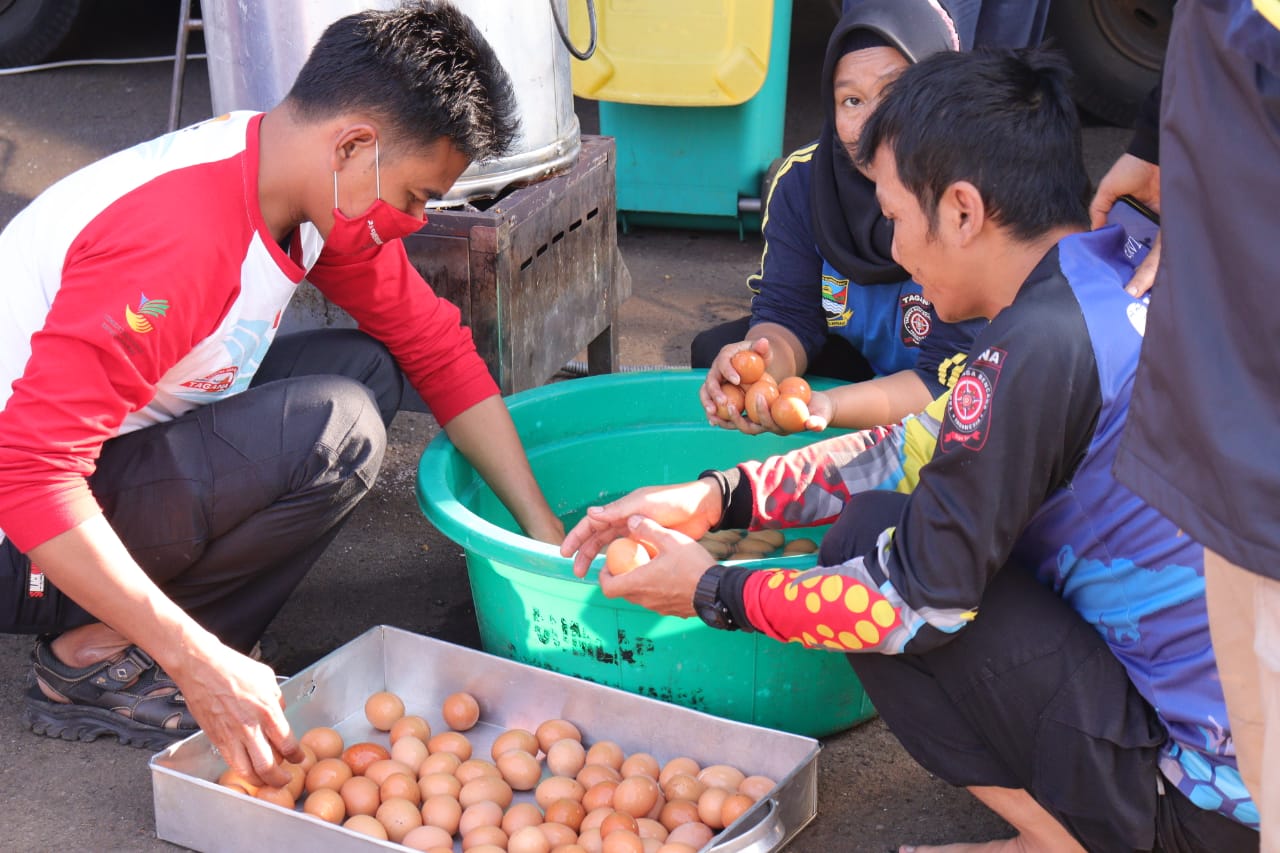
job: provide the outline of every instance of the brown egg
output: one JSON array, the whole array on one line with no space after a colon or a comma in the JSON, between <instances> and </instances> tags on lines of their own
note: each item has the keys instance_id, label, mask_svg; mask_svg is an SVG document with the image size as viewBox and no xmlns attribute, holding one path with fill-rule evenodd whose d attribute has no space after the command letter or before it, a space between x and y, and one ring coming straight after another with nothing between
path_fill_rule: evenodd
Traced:
<instances>
[{"instance_id":1,"label":"brown egg","mask_svg":"<svg viewBox=\"0 0 1280 853\"><path fill-rule=\"evenodd\" d=\"M341 786L339 791L344 803L347 816L359 814L374 816L381 802L380 790L378 784L363 776L348 778Z\"/></svg>"},{"instance_id":2,"label":"brown egg","mask_svg":"<svg viewBox=\"0 0 1280 853\"><path fill-rule=\"evenodd\" d=\"M471 847L467 847L464 838L464 846L463 848L466 853L506 853L506 847L488 843L473 843Z\"/></svg>"},{"instance_id":3,"label":"brown egg","mask_svg":"<svg viewBox=\"0 0 1280 853\"><path fill-rule=\"evenodd\" d=\"M613 808L637 818L645 816L653 807L660 793L659 785L650 776L636 775L623 780L614 791Z\"/></svg>"},{"instance_id":4,"label":"brown egg","mask_svg":"<svg viewBox=\"0 0 1280 853\"><path fill-rule=\"evenodd\" d=\"M678 799L672 799L664 806L658 820L670 832L678 826L687 823L700 822L697 803L694 801Z\"/></svg>"},{"instance_id":5,"label":"brown egg","mask_svg":"<svg viewBox=\"0 0 1280 853\"><path fill-rule=\"evenodd\" d=\"M254 796L258 799L275 804L290 810L294 809L296 804L295 798L287 787L280 787L264 786L259 788Z\"/></svg>"},{"instance_id":6,"label":"brown egg","mask_svg":"<svg viewBox=\"0 0 1280 853\"><path fill-rule=\"evenodd\" d=\"M733 354L730 359L730 364L739 377L739 384L743 386L749 385L759 380L765 373L765 362L759 354L749 349L744 349Z\"/></svg>"},{"instance_id":7,"label":"brown egg","mask_svg":"<svg viewBox=\"0 0 1280 853\"><path fill-rule=\"evenodd\" d=\"M360 742L348 746L342 753L342 760L351 768L353 775L363 775L370 765L377 761L388 759L390 755L387 749L378 744L370 742Z\"/></svg>"},{"instance_id":8,"label":"brown egg","mask_svg":"<svg viewBox=\"0 0 1280 853\"><path fill-rule=\"evenodd\" d=\"M501 772L495 764L483 759L472 758L461 762L453 774L464 784L482 776L501 777Z\"/></svg>"},{"instance_id":9,"label":"brown egg","mask_svg":"<svg viewBox=\"0 0 1280 853\"><path fill-rule=\"evenodd\" d=\"M497 758L497 765L502 777L516 791L532 791L542 777L542 766L532 754L520 749L513 749L505 752Z\"/></svg>"},{"instance_id":10,"label":"brown egg","mask_svg":"<svg viewBox=\"0 0 1280 853\"><path fill-rule=\"evenodd\" d=\"M561 798L549 804L545 810L545 821L562 824L576 831L580 828L588 810L583 804L570 798Z\"/></svg>"},{"instance_id":11,"label":"brown egg","mask_svg":"<svg viewBox=\"0 0 1280 853\"><path fill-rule=\"evenodd\" d=\"M412 715L405 715L395 722L390 731L390 741L393 746L403 737L407 735L412 735L424 743L431 737L431 726L422 716Z\"/></svg>"},{"instance_id":12,"label":"brown egg","mask_svg":"<svg viewBox=\"0 0 1280 853\"><path fill-rule=\"evenodd\" d=\"M763 397L764 408L769 409L778 397L777 385L771 380L762 379L745 389L745 408L749 419L756 423L760 423L760 414L758 400Z\"/></svg>"},{"instance_id":13,"label":"brown egg","mask_svg":"<svg viewBox=\"0 0 1280 853\"><path fill-rule=\"evenodd\" d=\"M638 833L642 839L651 838L664 842L670 832L657 820L645 817L637 820L638 829Z\"/></svg>"},{"instance_id":14,"label":"brown egg","mask_svg":"<svg viewBox=\"0 0 1280 853\"><path fill-rule=\"evenodd\" d=\"M380 795L383 802L389 799L403 799L413 802L416 806L420 806L422 801L421 793L417 780L408 774L394 773L385 778L379 787Z\"/></svg>"},{"instance_id":15,"label":"brown egg","mask_svg":"<svg viewBox=\"0 0 1280 853\"><path fill-rule=\"evenodd\" d=\"M582 737L581 732L575 724L567 720L561 719L552 719L543 722L536 728L535 733L540 748L544 753L548 752L551 745L560 740L570 739L581 743Z\"/></svg>"},{"instance_id":16,"label":"brown egg","mask_svg":"<svg viewBox=\"0 0 1280 853\"><path fill-rule=\"evenodd\" d=\"M793 376L782 379L778 384L780 396L785 397L791 397L796 398L807 405L811 399L811 388L808 382L799 376Z\"/></svg>"},{"instance_id":17,"label":"brown egg","mask_svg":"<svg viewBox=\"0 0 1280 853\"><path fill-rule=\"evenodd\" d=\"M585 791L582 800L583 807L588 811L603 807L612 807L614 793L619 783L611 780L605 780L594 785Z\"/></svg>"},{"instance_id":18,"label":"brown egg","mask_svg":"<svg viewBox=\"0 0 1280 853\"><path fill-rule=\"evenodd\" d=\"M567 825L551 822L545 822L539 826L539 830L545 835L552 846L553 853L581 853L582 849L577 843L578 833ZM573 850L576 846L579 850Z\"/></svg>"},{"instance_id":19,"label":"brown egg","mask_svg":"<svg viewBox=\"0 0 1280 853\"><path fill-rule=\"evenodd\" d=\"M495 760L505 752L514 749L522 750L536 756L540 748L538 740L534 734L524 729L515 728L505 731L495 739L491 748L491 757Z\"/></svg>"},{"instance_id":20,"label":"brown egg","mask_svg":"<svg viewBox=\"0 0 1280 853\"><path fill-rule=\"evenodd\" d=\"M447 697L444 701L442 707L442 715L447 725L455 731L460 732L470 730L479 721L480 711L478 702L470 693L458 692Z\"/></svg>"},{"instance_id":21,"label":"brown egg","mask_svg":"<svg viewBox=\"0 0 1280 853\"><path fill-rule=\"evenodd\" d=\"M716 416L722 420L731 420L731 414L741 414L744 408L745 400L743 390L739 386L728 383L722 383L720 391L725 398L725 403L716 405Z\"/></svg>"},{"instance_id":22,"label":"brown egg","mask_svg":"<svg viewBox=\"0 0 1280 853\"><path fill-rule=\"evenodd\" d=\"M413 850L424 851L430 851L434 848L441 848L453 851L453 841L452 834L436 826L423 825L410 830L399 843Z\"/></svg>"},{"instance_id":23,"label":"brown egg","mask_svg":"<svg viewBox=\"0 0 1280 853\"><path fill-rule=\"evenodd\" d=\"M698 800L698 812L701 822L716 830L722 829L724 825L722 818L723 805L726 799L730 796L730 792L723 788L709 787Z\"/></svg>"},{"instance_id":24,"label":"brown egg","mask_svg":"<svg viewBox=\"0 0 1280 853\"><path fill-rule=\"evenodd\" d=\"M433 754L439 752L448 752L457 756L461 762L472 758L472 745L466 736L456 731L447 731L434 735L427 743L429 751Z\"/></svg>"},{"instance_id":25,"label":"brown egg","mask_svg":"<svg viewBox=\"0 0 1280 853\"><path fill-rule=\"evenodd\" d=\"M546 765L553 775L575 777L585 765L586 750L578 740L571 738L562 738L549 745L545 750L546 754Z\"/></svg>"},{"instance_id":26,"label":"brown egg","mask_svg":"<svg viewBox=\"0 0 1280 853\"><path fill-rule=\"evenodd\" d=\"M512 833L508 833L507 848L507 853L548 853L551 849L551 844L544 833L536 826L525 826Z\"/></svg>"},{"instance_id":27,"label":"brown egg","mask_svg":"<svg viewBox=\"0 0 1280 853\"><path fill-rule=\"evenodd\" d=\"M327 822L337 824L341 823L346 817L345 803L339 792L324 788L313 792L307 796L303 804L303 811Z\"/></svg>"},{"instance_id":28,"label":"brown egg","mask_svg":"<svg viewBox=\"0 0 1280 853\"><path fill-rule=\"evenodd\" d=\"M401 762L411 768L419 768L424 760L429 757L429 751L425 742L414 735L402 735L400 739L393 741L389 757Z\"/></svg>"},{"instance_id":29,"label":"brown egg","mask_svg":"<svg viewBox=\"0 0 1280 853\"><path fill-rule=\"evenodd\" d=\"M607 839L609 835L616 831L621 830L634 833L638 833L638 825L634 817L627 813L615 810L601 821L599 828L602 838Z\"/></svg>"},{"instance_id":30,"label":"brown egg","mask_svg":"<svg viewBox=\"0 0 1280 853\"><path fill-rule=\"evenodd\" d=\"M799 432L805 430L810 413L806 403L797 397L781 396L770 405L770 415L777 425L782 429L788 432Z\"/></svg>"},{"instance_id":31,"label":"brown egg","mask_svg":"<svg viewBox=\"0 0 1280 853\"><path fill-rule=\"evenodd\" d=\"M697 853L698 849L691 845L679 842L672 842L669 840L656 849L655 853Z\"/></svg>"},{"instance_id":32,"label":"brown egg","mask_svg":"<svg viewBox=\"0 0 1280 853\"><path fill-rule=\"evenodd\" d=\"M770 548L774 549L782 546L784 542L784 535L780 530L774 529L763 529L750 532L744 539L757 541Z\"/></svg>"},{"instance_id":33,"label":"brown egg","mask_svg":"<svg viewBox=\"0 0 1280 853\"><path fill-rule=\"evenodd\" d=\"M803 537L799 537L786 542L783 548L783 556L789 556L801 554L813 553L818 550L818 546L813 540Z\"/></svg>"},{"instance_id":34,"label":"brown egg","mask_svg":"<svg viewBox=\"0 0 1280 853\"><path fill-rule=\"evenodd\" d=\"M568 798L581 802L586 789L579 781L565 777L551 776L539 783L535 790L535 799L539 807L545 810L553 802L562 798Z\"/></svg>"},{"instance_id":35,"label":"brown egg","mask_svg":"<svg viewBox=\"0 0 1280 853\"><path fill-rule=\"evenodd\" d=\"M584 817L579 827L580 833L592 830L598 830L603 822L603 820L615 812L610 805L589 811Z\"/></svg>"},{"instance_id":36,"label":"brown egg","mask_svg":"<svg viewBox=\"0 0 1280 853\"><path fill-rule=\"evenodd\" d=\"M475 803L483 801L491 801L496 803L504 809L509 806L513 798L513 791L509 784L501 777L487 776L482 776L463 785L459 793L459 801L464 809Z\"/></svg>"},{"instance_id":37,"label":"brown egg","mask_svg":"<svg viewBox=\"0 0 1280 853\"><path fill-rule=\"evenodd\" d=\"M628 537L621 537L610 543L606 550L605 557L605 568L614 576L624 575L645 564L651 560L652 556L643 544Z\"/></svg>"},{"instance_id":38,"label":"brown egg","mask_svg":"<svg viewBox=\"0 0 1280 853\"><path fill-rule=\"evenodd\" d=\"M379 731L388 732L397 721L405 715L405 703L395 694L388 691L381 691L373 694L367 699L364 708L366 717L372 726Z\"/></svg>"},{"instance_id":39,"label":"brown egg","mask_svg":"<svg viewBox=\"0 0 1280 853\"><path fill-rule=\"evenodd\" d=\"M619 829L612 832L605 832L602 827L602 853L644 853L644 845L638 834L625 829Z\"/></svg>"},{"instance_id":40,"label":"brown egg","mask_svg":"<svg viewBox=\"0 0 1280 853\"><path fill-rule=\"evenodd\" d=\"M461 781L451 773L433 773L420 777L419 782L419 789L424 801L434 796L444 795L456 799L462 787Z\"/></svg>"},{"instance_id":41,"label":"brown egg","mask_svg":"<svg viewBox=\"0 0 1280 853\"><path fill-rule=\"evenodd\" d=\"M745 778L745 774L730 765L719 764L706 767L698 774L698 779L711 787L723 788L731 792L737 791L738 787Z\"/></svg>"},{"instance_id":42,"label":"brown egg","mask_svg":"<svg viewBox=\"0 0 1280 853\"><path fill-rule=\"evenodd\" d=\"M331 727L314 727L300 737L300 743L311 748L317 760L328 758L339 758L344 751L344 741L340 734Z\"/></svg>"},{"instance_id":43,"label":"brown egg","mask_svg":"<svg viewBox=\"0 0 1280 853\"><path fill-rule=\"evenodd\" d=\"M321 788L339 789L343 783L353 775L349 766L341 758L332 757L319 760L306 775L305 790L309 793Z\"/></svg>"},{"instance_id":44,"label":"brown egg","mask_svg":"<svg viewBox=\"0 0 1280 853\"><path fill-rule=\"evenodd\" d=\"M306 773L300 765L287 762L283 762L282 767L290 776L290 780L286 786L295 801L301 798L305 789L305 779Z\"/></svg>"},{"instance_id":45,"label":"brown egg","mask_svg":"<svg viewBox=\"0 0 1280 853\"><path fill-rule=\"evenodd\" d=\"M715 833L711 828L701 822L689 822L681 825L672 830L668 836L667 843L683 843L693 847L695 851L700 850L710 842Z\"/></svg>"},{"instance_id":46,"label":"brown egg","mask_svg":"<svg viewBox=\"0 0 1280 853\"><path fill-rule=\"evenodd\" d=\"M425 799L421 811L424 823L445 830L452 836L458 830L462 813L462 807L454 797L446 795L435 795Z\"/></svg>"},{"instance_id":47,"label":"brown egg","mask_svg":"<svg viewBox=\"0 0 1280 853\"><path fill-rule=\"evenodd\" d=\"M738 793L730 795L724 799L721 810L721 823L726 827L730 825L754 805L754 800L747 795Z\"/></svg>"},{"instance_id":48,"label":"brown egg","mask_svg":"<svg viewBox=\"0 0 1280 853\"><path fill-rule=\"evenodd\" d=\"M497 824L478 827L462 835L462 850L468 851L487 846L490 846L504 852L507 848L508 836Z\"/></svg>"},{"instance_id":49,"label":"brown egg","mask_svg":"<svg viewBox=\"0 0 1280 853\"><path fill-rule=\"evenodd\" d=\"M315 764L318 759L313 748L309 745L300 743L300 747L304 754L303 760L298 763L305 774Z\"/></svg>"},{"instance_id":50,"label":"brown egg","mask_svg":"<svg viewBox=\"0 0 1280 853\"><path fill-rule=\"evenodd\" d=\"M346 828L382 840L388 840L388 834L386 828L373 816L360 814L349 817L342 825Z\"/></svg>"},{"instance_id":51,"label":"brown egg","mask_svg":"<svg viewBox=\"0 0 1280 853\"><path fill-rule=\"evenodd\" d=\"M669 777L663 788L664 795L671 800L685 799L696 802L708 786L704 783L689 775L682 773Z\"/></svg>"},{"instance_id":52,"label":"brown egg","mask_svg":"<svg viewBox=\"0 0 1280 853\"><path fill-rule=\"evenodd\" d=\"M656 781L660 771L658 761L652 755L642 752L630 754L620 765L619 770L624 779L636 775L645 775Z\"/></svg>"},{"instance_id":53,"label":"brown egg","mask_svg":"<svg viewBox=\"0 0 1280 853\"><path fill-rule=\"evenodd\" d=\"M747 777L739 784L738 791L751 797L753 801L757 801L769 795L777 785L771 778L760 775L753 775Z\"/></svg>"},{"instance_id":54,"label":"brown egg","mask_svg":"<svg viewBox=\"0 0 1280 853\"><path fill-rule=\"evenodd\" d=\"M386 800L377 808L376 819L386 827L388 838L392 841L398 843L413 829L423 825L421 814L417 805L407 800L396 798L391 798Z\"/></svg>"},{"instance_id":55,"label":"brown egg","mask_svg":"<svg viewBox=\"0 0 1280 853\"><path fill-rule=\"evenodd\" d=\"M365 769L364 775L380 786L390 774L399 773L416 777L415 771L406 765L393 759L383 759L374 762Z\"/></svg>"},{"instance_id":56,"label":"brown egg","mask_svg":"<svg viewBox=\"0 0 1280 853\"><path fill-rule=\"evenodd\" d=\"M601 853L603 844L603 840L598 829L590 829L580 833L578 839L577 844L583 848L589 853Z\"/></svg>"},{"instance_id":57,"label":"brown egg","mask_svg":"<svg viewBox=\"0 0 1280 853\"><path fill-rule=\"evenodd\" d=\"M428 756L418 767L418 773L419 777L440 773L454 775L462 760L456 755L450 752L438 752Z\"/></svg>"},{"instance_id":58,"label":"brown egg","mask_svg":"<svg viewBox=\"0 0 1280 853\"><path fill-rule=\"evenodd\" d=\"M734 546L718 540L713 540L704 538L698 542L711 556L717 560L723 560L731 556L734 552Z\"/></svg>"},{"instance_id":59,"label":"brown egg","mask_svg":"<svg viewBox=\"0 0 1280 853\"><path fill-rule=\"evenodd\" d=\"M657 820L666 804L666 799L659 789L658 795L653 805L650 809L644 816L646 818Z\"/></svg>"},{"instance_id":60,"label":"brown egg","mask_svg":"<svg viewBox=\"0 0 1280 853\"><path fill-rule=\"evenodd\" d=\"M663 767L658 778L660 785L665 789L666 783L672 776L682 774L696 777L701 769L700 765L691 758L682 756L669 760Z\"/></svg>"},{"instance_id":61,"label":"brown egg","mask_svg":"<svg viewBox=\"0 0 1280 853\"><path fill-rule=\"evenodd\" d=\"M587 763L575 777L585 788L591 787L603 781L621 782L621 773L614 768L603 764Z\"/></svg>"},{"instance_id":62,"label":"brown egg","mask_svg":"<svg viewBox=\"0 0 1280 853\"><path fill-rule=\"evenodd\" d=\"M500 827L503 814L503 807L492 801L482 801L465 808L460 817L458 829L458 833L465 836L475 829L484 826Z\"/></svg>"},{"instance_id":63,"label":"brown egg","mask_svg":"<svg viewBox=\"0 0 1280 853\"><path fill-rule=\"evenodd\" d=\"M254 773L244 773L233 768L228 768L218 778L218 784L246 794L253 797L264 784Z\"/></svg>"},{"instance_id":64,"label":"brown egg","mask_svg":"<svg viewBox=\"0 0 1280 853\"><path fill-rule=\"evenodd\" d=\"M617 743L605 740L593 744L588 750L586 756L586 764L601 764L619 770L624 759L624 753L622 749Z\"/></svg>"},{"instance_id":65,"label":"brown egg","mask_svg":"<svg viewBox=\"0 0 1280 853\"><path fill-rule=\"evenodd\" d=\"M504 814L500 825L503 829L510 836L520 829L529 826L535 827L543 823L543 814L535 804L527 802L520 802L512 805Z\"/></svg>"}]
</instances>

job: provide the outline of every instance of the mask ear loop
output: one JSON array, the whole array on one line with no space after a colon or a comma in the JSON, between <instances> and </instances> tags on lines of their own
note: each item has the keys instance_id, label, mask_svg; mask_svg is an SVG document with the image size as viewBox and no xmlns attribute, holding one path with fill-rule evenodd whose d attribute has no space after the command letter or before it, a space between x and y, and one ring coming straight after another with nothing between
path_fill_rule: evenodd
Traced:
<instances>
[{"instance_id":1,"label":"mask ear loop","mask_svg":"<svg viewBox=\"0 0 1280 853\"><path fill-rule=\"evenodd\" d=\"M334 192L334 208L339 210L338 197L338 176L336 168L333 172Z\"/></svg>"},{"instance_id":2,"label":"mask ear loop","mask_svg":"<svg viewBox=\"0 0 1280 853\"><path fill-rule=\"evenodd\" d=\"M379 145L378 138L375 136L375 189L376 195L379 200L381 199L380 184L380 168Z\"/></svg>"}]
</instances>

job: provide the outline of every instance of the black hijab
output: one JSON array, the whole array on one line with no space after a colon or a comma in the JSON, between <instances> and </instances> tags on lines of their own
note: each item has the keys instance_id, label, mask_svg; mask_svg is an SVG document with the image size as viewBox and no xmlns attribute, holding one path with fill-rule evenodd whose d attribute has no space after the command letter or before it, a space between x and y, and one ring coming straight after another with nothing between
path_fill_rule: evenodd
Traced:
<instances>
[{"instance_id":1,"label":"black hijab","mask_svg":"<svg viewBox=\"0 0 1280 853\"><path fill-rule=\"evenodd\" d=\"M817 245L825 260L856 284L863 285L898 282L910 277L891 257L892 228L883 217L876 199L874 184L855 168L845 147L836 134L834 115L833 74L838 61L849 51L877 45L895 46L912 64L937 51L957 49L954 26L935 0L859 0L837 23L828 44L821 83L824 125L814 156L810 192L811 217Z\"/></svg>"}]
</instances>

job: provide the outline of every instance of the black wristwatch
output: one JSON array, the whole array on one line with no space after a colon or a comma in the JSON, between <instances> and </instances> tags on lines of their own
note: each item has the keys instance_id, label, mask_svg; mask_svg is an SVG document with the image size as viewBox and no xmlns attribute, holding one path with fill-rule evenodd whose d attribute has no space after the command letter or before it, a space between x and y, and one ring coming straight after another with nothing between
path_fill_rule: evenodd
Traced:
<instances>
[{"instance_id":1,"label":"black wristwatch","mask_svg":"<svg viewBox=\"0 0 1280 853\"><path fill-rule=\"evenodd\" d=\"M698 616L709 626L722 630L737 630L738 626L734 623L731 612L719 595L719 588L722 575L728 570L725 566L716 564L707 569L701 577L696 587L693 599L693 604Z\"/></svg>"}]
</instances>

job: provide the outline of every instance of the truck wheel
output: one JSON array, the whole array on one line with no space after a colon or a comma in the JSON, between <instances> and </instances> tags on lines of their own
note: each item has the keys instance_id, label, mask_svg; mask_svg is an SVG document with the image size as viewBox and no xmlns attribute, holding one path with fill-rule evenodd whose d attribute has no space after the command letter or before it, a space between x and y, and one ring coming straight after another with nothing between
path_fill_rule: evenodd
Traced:
<instances>
[{"instance_id":1,"label":"truck wheel","mask_svg":"<svg viewBox=\"0 0 1280 853\"><path fill-rule=\"evenodd\" d=\"M18 66L42 62L63 46L74 29L84 4L81 0L0 0L0 67Z\"/></svg>"},{"instance_id":2,"label":"truck wheel","mask_svg":"<svg viewBox=\"0 0 1280 853\"><path fill-rule=\"evenodd\" d=\"M1172 20L1174 0L1061 0L1050 4L1047 31L1054 44L1066 54L1074 72L1072 91L1079 106L1096 117L1119 126L1132 126L1139 105L1158 81Z\"/></svg>"}]
</instances>

